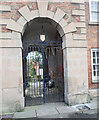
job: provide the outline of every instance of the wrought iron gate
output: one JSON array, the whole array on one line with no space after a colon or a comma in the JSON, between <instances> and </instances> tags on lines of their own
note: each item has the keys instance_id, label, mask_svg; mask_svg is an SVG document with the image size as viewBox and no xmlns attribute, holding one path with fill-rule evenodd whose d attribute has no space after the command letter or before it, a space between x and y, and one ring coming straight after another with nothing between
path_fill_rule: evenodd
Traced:
<instances>
[{"instance_id":1,"label":"wrought iron gate","mask_svg":"<svg viewBox=\"0 0 99 120\"><path fill-rule=\"evenodd\" d=\"M24 89L25 102L26 106L41 104L51 102L56 102L63 101L64 99L64 93L63 70L62 53L61 44L55 44L51 43L51 45L45 44L44 43L41 45L28 45L27 47L25 46L23 50L23 65Z\"/></svg>"}]
</instances>

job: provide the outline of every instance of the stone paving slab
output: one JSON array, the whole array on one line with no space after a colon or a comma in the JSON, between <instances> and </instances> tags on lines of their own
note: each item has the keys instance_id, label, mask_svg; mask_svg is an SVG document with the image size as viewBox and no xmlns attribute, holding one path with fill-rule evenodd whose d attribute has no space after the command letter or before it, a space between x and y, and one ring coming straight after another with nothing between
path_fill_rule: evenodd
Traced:
<instances>
[{"instance_id":1,"label":"stone paving slab","mask_svg":"<svg viewBox=\"0 0 99 120\"><path fill-rule=\"evenodd\" d=\"M64 106L58 107L60 106L56 107L56 108L59 112L60 114L65 113L73 112L77 112L78 110L79 109L72 107Z\"/></svg>"},{"instance_id":2,"label":"stone paving slab","mask_svg":"<svg viewBox=\"0 0 99 120\"><path fill-rule=\"evenodd\" d=\"M42 108L38 109L40 108L36 109L37 113L37 117L46 116L48 116L50 113L52 115L59 114L57 110L56 111L55 107L47 106Z\"/></svg>"},{"instance_id":3,"label":"stone paving slab","mask_svg":"<svg viewBox=\"0 0 99 120\"><path fill-rule=\"evenodd\" d=\"M36 114L35 109L31 108L25 108L24 112L17 112L15 113L13 118L34 118L32 117L36 118Z\"/></svg>"},{"instance_id":4,"label":"stone paving slab","mask_svg":"<svg viewBox=\"0 0 99 120\"><path fill-rule=\"evenodd\" d=\"M58 116L59 113L56 108L57 107L59 107L64 106L65 108L66 104L62 102L63 103L48 103L41 105L29 107L25 107L24 111L22 112L17 112L15 113L13 118L29 118L33 117L33 118L37 117L46 116L50 114L50 115L54 115L57 114Z\"/></svg>"}]
</instances>

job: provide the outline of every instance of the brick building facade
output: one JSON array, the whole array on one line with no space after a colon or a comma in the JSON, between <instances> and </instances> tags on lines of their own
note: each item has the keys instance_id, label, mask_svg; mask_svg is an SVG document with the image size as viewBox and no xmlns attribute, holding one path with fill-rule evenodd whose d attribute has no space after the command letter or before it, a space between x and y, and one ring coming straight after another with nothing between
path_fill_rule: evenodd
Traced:
<instances>
[{"instance_id":1,"label":"brick building facade","mask_svg":"<svg viewBox=\"0 0 99 120\"><path fill-rule=\"evenodd\" d=\"M89 6L89 2L84 2L84 0L69 0L66 2L50 2L52 1L46 2L42 1L44 2L38 0L37 2L33 1L34 2L29 1L23 2L16 2L18 1L12 2L2 1L0 4L0 10L2 13L0 16L0 25L1 29L0 40L0 55L1 59L0 63L1 67L0 71L1 79L0 93L1 97L0 99L2 107L1 106L3 112L14 111L16 111L21 108L24 108L25 104L24 99L23 81L24 75L23 76L22 57L23 41L22 37L23 37L26 30L33 20L42 18L47 19L46 21L46 25L48 21L56 30L57 30L60 35L60 37L62 40L63 62L64 76L64 99L65 103L70 104L75 104L87 102L88 98L88 94L92 95L96 95L97 89L99 86L98 82L92 82L92 72L91 49L93 48L97 48L98 43L97 39L98 35L98 24L90 22ZM95 54L98 54L97 50Z\"/></svg>"},{"instance_id":2,"label":"brick building facade","mask_svg":"<svg viewBox=\"0 0 99 120\"><path fill-rule=\"evenodd\" d=\"M97 17L95 21L92 21L91 18L91 7L92 3L90 2L95 2L93 3L97 2L98 3L99 1L94 1L90 0L89 2L85 2L85 10L86 16L85 14L86 18L85 21L86 19L86 36L88 43L88 49L87 47L88 51L88 85L90 90L92 91L93 89L93 91L98 88L99 88L99 84L98 79L95 83L93 80L92 75L93 77L92 72L93 72L92 69L92 56L91 52L93 52L90 50L94 49L98 49L99 45L98 44L99 35L98 34L99 27L98 23L98 19L99 15L97 15ZM98 4L94 7L96 7L97 11L98 11L97 7L99 7L99 4ZM91 94L96 94L94 92Z\"/></svg>"}]
</instances>

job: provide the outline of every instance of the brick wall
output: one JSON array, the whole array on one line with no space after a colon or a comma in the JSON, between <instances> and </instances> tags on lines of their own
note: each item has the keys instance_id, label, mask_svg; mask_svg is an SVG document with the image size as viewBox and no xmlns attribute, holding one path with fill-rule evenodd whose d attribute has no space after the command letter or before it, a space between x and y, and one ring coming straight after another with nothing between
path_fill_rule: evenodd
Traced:
<instances>
[{"instance_id":1,"label":"brick wall","mask_svg":"<svg viewBox=\"0 0 99 120\"><path fill-rule=\"evenodd\" d=\"M99 30L99 26L94 24L93 26L93 24L89 24L90 16L89 11L90 13L89 8L89 4L87 1L85 4L86 19L86 27L87 33L86 34L88 42L88 50L87 48L88 54L88 81L89 89L99 88L99 83L92 83L92 73L91 58L91 48L95 48L99 47L99 45L96 43L98 42L97 39L99 31L97 30Z\"/></svg>"}]
</instances>

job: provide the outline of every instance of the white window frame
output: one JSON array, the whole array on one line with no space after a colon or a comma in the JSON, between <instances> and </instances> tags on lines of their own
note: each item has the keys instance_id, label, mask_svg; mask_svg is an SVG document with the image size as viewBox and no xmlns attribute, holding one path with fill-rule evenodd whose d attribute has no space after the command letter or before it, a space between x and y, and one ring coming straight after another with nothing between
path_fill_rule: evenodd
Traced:
<instances>
[{"instance_id":1,"label":"white window frame","mask_svg":"<svg viewBox=\"0 0 99 120\"><path fill-rule=\"evenodd\" d=\"M99 0L89 0L89 4L90 16L90 22L99 22L99 20L93 20L92 18L92 14L91 16L92 11L98 13L99 13L99 10L91 10L91 3L92 1L99 2Z\"/></svg>"},{"instance_id":2,"label":"white window frame","mask_svg":"<svg viewBox=\"0 0 99 120\"><path fill-rule=\"evenodd\" d=\"M97 76L97 72L96 73L96 78L93 73L94 70L93 65L97 65L95 66L99 65L99 63L97 63L97 56L94 57L96 61L96 63L93 63L93 52L95 52L95 55L98 50L99 52L99 48L92 48L91 51L91 59L92 71L92 81L93 83L98 82L99 82L99 76ZM97 68L95 70L97 71ZM98 56L98 58L99 58L99 57Z\"/></svg>"}]
</instances>

